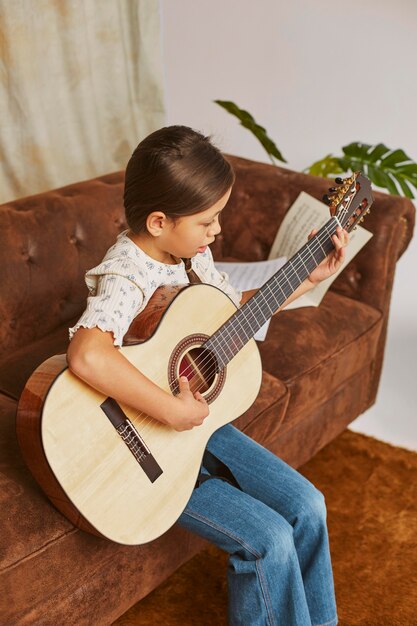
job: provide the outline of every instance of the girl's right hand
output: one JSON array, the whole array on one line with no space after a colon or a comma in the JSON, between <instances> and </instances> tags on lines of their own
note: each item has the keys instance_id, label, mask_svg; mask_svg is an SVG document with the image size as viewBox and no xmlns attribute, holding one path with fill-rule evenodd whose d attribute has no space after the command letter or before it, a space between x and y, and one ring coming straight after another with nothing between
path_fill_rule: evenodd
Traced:
<instances>
[{"instance_id":1,"label":"girl's right hand","mask_svg":"<svg viewBox=\"0 0 417 626\"><path fill-rule=\"evenodd\" d=\"M177 431L182 431L192 429L193 427L201 425L209 414L209 408L208 404L200 392L196 392L193 394L190 388L188 379L182 375L179 379L179 392L174 398L182 403L179 411L177 410L176 414L170 421L170 425ZM179 408L177 403L177 409Z\"/></svg>"}]
</instances>

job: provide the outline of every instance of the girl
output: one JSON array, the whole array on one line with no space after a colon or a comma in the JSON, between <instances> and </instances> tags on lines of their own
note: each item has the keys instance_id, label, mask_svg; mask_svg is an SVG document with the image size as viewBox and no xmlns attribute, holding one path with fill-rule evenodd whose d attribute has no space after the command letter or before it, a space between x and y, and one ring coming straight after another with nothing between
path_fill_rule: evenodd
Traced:
<instances>
[{"instance_id":1,"label":"girl","mask_svg":"<svg viewBox=\"0 0 417 626\"><path fill-rule=\"evenodd\" d=\"M99 265L86 273L86 282L90 292L85 312L70 333L71 340L67 354L69 367L75 374L102 393L145 413L179 431L199 427L209 413L209 406L200 392L191 392L187 378L179 378L179 394L174 396L156 385L129 362L118 349L132 320L145 306L156 289L163 284L179 285L189 282L184 259L191 259L191 268L202 281L219 287L239 306L251 297L256 291L239 293L229 284L227 275L216 271L209 246L220 232L220 216L230 196L234 180L232 167L208 138L187 127L173 126L160 129L143 140L134 152L126 168L124 203L129 230L122 232ZM230 554L228 570L229 623L234 626L277 625L281 626L336 625L337 618L323 495L299 473L230 424L216 430L206 448L229 468L241 489L224 480L208 480L195 489L178 523L207 539ZM333 239L335 249L294 292L285 305L335 272L343 261L347 233L339 229Z\"/></svg>"}]
</instances>

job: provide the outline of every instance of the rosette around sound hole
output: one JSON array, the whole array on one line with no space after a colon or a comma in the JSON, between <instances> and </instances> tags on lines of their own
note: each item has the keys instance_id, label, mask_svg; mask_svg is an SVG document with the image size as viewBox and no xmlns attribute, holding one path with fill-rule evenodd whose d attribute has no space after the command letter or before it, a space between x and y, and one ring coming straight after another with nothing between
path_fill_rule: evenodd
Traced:
<instances>
[{"instance_id":1,"label":"rosette around sound hole","mask_svg":"<svg viewBox=\"0 0 417 626\"><path fill-rule=\"evenodd\" d=\"M171 390L175 396L179 391L178 378L185 375L189 381L190 389L194 394L197 390L203 395L207 402L212 402L219 394L223 386L226 372L226 368L220 369L216 358L213 352L204 347L204 342L210 337L198 334L185 337L175 348L170 359L168 375Z\"/></svg>"}]
</instances>

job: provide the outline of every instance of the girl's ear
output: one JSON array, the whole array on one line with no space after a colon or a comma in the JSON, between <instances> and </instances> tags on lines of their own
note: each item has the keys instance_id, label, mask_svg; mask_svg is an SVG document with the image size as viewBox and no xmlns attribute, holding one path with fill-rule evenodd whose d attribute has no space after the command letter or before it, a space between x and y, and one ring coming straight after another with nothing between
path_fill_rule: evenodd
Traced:
<instances>
[{"instance_id":1,"label":"girl's ear","mask_svg":"<svg viewBox=\"0 0 417 626\"><path fill-rule=\"evenodd\" d=\"M167 217L164 213L159 211L155 211L148 215L146 222L146 227L148 231L151 235L156 237L160 235L164 227L166 227L168 221Z\"/></svg>"}]
</instances>

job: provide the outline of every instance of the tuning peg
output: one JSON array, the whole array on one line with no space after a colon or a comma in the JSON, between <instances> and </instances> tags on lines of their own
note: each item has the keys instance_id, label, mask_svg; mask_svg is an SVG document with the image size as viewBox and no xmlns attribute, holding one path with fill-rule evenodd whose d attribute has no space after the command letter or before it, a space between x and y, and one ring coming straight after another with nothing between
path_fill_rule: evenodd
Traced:
<instances>
[{"instance_id":1,"label":"tuning peg","mask_svg":"<svg viewBox=\"0 0 417 626\"><path fill-rule=\"evenodd\" d=\"M329 205L331 204L331 199L328 194L324 194L322 197L323 202Z\"/></svg>"},{"instance_id":2,"label":"tuning peg","mask_svg":"<svg viewBox=\"0 0 417 626\"><path fill-rule=\"evenodd\" d=\"M337 188L335 187L330 187L329 189L329 193L330 192L332 193L337 191Z\"/></svg>"},{"instance_id":3,"label":"tuning peg","mask_svg":"<svg viewBox=\"0 0 417 626\"><path fill-rule=\"evenodd\" d=\"M335 181L337 184L341 184L343 183L343 179L341 177L337 177L336 176Z\"/></svg>"}]
</instances>

